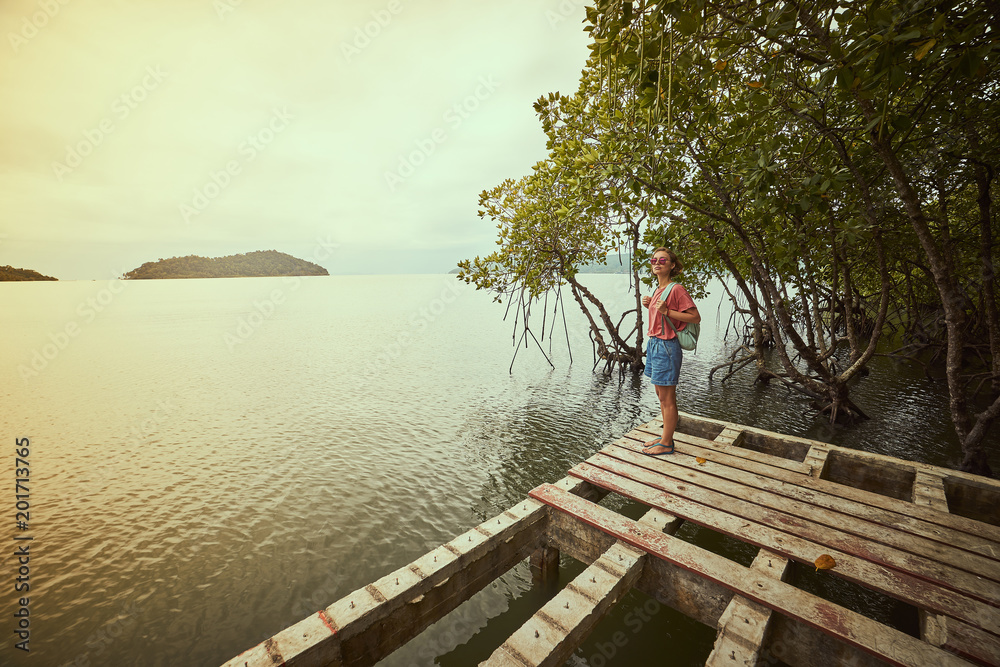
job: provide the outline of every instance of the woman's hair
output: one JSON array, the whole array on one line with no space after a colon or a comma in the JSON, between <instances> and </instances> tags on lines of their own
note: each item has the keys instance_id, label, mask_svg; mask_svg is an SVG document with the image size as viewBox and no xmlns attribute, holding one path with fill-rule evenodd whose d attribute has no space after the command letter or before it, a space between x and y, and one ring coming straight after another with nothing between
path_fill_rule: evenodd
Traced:
<instances>
[{"instance_id":1,"label":"woman's hair","mask_svg":"<svg viewBox=\"0 0 1000 667\"><path fill-rule=\"evenodd\" d=\"M665 252L668 256L672 264L672 268L669 276L673 277L680 273L683 269L683 265L675 253L671 249L664 247L658 247L652 252L651 257L655 255L658 252Z\"/></svg>"}]
</instances>

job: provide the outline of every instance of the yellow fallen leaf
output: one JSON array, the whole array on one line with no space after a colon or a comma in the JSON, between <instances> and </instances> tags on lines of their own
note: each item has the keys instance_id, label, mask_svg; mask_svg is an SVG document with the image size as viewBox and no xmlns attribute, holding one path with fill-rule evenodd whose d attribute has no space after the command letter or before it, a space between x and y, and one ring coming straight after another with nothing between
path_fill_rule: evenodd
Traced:
<instances>
[{"instance_id":1,"label":"yellow fallen leaf","mask_svg":"<svg viewBox=\"0 0 1000 667\"><path fill-rule=\"evenodd\" d=\"M724 70L727 65L727 61L723 60L719 60L714 64L714 68L716 71L720 71Z\"/></svg>"},{"instance_id":2,"label":"yellow fallen leaf","mask_svg":"<svg viewBox=\"0 0 1000 667\"><path fill-rule=\"evenodd\" d=\"M921 43L918 49L914 54L914 58L918 61L922 60L936 43L936 38L931 38Z\"/></svg>"},{"instance_id":3,"label":"yellow fallen leaf","mask_svg":"<svg viewBox=\"0 0 1000 667\"><path fill-rule=\"evenodd\" d=\"M747 85L752 88L759 88L763 86L763 83L759 81L749 81Z\"/></svg>"},{"instance_id":4,"label":"yellow fallen leaf","mask_svg":"<svg viewBox=\"0 0 1000 667\"><path fill-rule=\"evenodd\" d=\"M696 462L700 465L702 465L706 463L706 459L701 457L696 457Z\"/></svg>"},{"instance_id":5,"label":"yellow fallen leaf","mask_svg":"<svg viewBox=\"0 0 1000 667\"><path fill-rule=\"evenodd\" d=\"M836 566L836 562L833 557L827 554L823 554L816 559L814 563L816 567L817 572L821 569L832 569Z\"/></svg>"}]
</instances>

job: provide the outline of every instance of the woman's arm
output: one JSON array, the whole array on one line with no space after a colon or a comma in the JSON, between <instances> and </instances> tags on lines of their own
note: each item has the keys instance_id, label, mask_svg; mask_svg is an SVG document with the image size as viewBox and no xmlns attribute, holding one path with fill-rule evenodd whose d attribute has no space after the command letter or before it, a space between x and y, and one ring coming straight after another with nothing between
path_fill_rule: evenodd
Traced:
<instances>
[{"instance_id":1,"label":"woman's arm","mask_svg":"<svg viewBox=\"0 0 1000 667\"><path fill-rule=\"evenodd\" d=\"M662 301L658 311L674 320L695 323L700 323L701 317L696 306L683 311L679 311L666 308Z\"/></svg>"}]
</instances>

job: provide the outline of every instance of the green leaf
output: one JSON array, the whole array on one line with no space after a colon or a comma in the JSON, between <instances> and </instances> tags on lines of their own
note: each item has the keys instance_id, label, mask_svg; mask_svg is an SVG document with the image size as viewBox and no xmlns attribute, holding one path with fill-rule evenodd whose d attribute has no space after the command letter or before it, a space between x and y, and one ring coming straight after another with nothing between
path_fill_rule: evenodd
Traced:
<instances>
[{"instance_id":1,"label":"green leaf","mask_svg":"<svg viewBox=\"0 0 1000 667\"><path fill-rule=\"evenodd\" d=\"M680 12L678 16L678 30L682 35L687 36L694 34L699 29L700 18L695 12Z\"/></svg>"},{"instance_id":2,"label":"green leaf","mask_svg":"<svg viewBox=\"0 0 1000 667\"><path fill-rule=\"evenodd\" d=\"M838 86L844 89L849 89L852 85L855 77L853 71L848 67L843 67L838 70L836 75Z\"/></svg>"},{"instance_id":3,"label":"green leaf","mask_svg":"<svg viewBox=\"0 0 1000 667\"><path fill-rule=\"evenodd\" d=\"M922 35L921 31L917 29L911 30L896 36L893 41L898 42L909 41L921 37Z\"/></svg>"}]
</instances>

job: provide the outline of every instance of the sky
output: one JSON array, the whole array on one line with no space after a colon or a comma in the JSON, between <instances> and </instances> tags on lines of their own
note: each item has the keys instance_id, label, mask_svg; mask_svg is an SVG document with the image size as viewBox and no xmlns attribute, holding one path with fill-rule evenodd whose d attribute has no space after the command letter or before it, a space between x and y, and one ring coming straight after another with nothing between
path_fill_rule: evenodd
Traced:
<instances>
[{"instance_id":1,"label":"sky","mask_svg":"<svg viewBox=\"0 0 1000 667\"><path fill-rule=\"evenodd\" d=\"M112 278L149 260L194 254L210 257L272 248L320 264L333 273L446 273L460 261L495 249L495 223L477 216L479 192L527 173L545 154L545 138L531 104L549 91L574 92L588 53L583 0L510 0L499 3L441 0L287 0L279 4L257 0L5 0L0 6L0 129L0 264L33 269L61 280Z\"/></svg>"}]
</instances>

